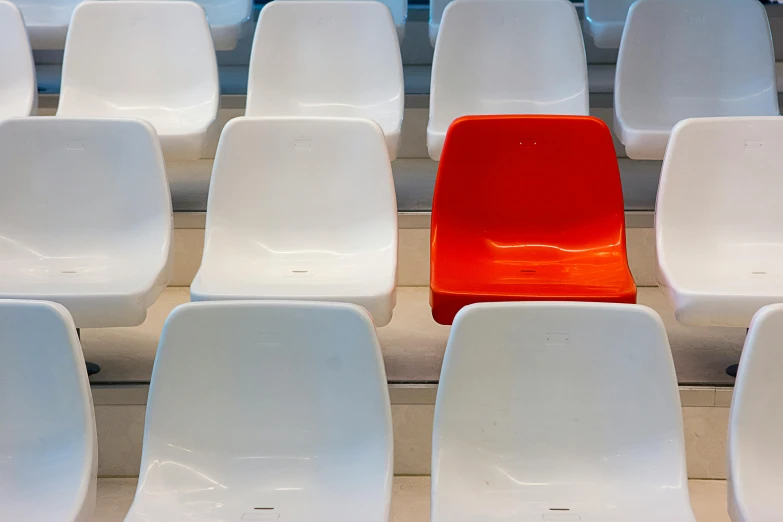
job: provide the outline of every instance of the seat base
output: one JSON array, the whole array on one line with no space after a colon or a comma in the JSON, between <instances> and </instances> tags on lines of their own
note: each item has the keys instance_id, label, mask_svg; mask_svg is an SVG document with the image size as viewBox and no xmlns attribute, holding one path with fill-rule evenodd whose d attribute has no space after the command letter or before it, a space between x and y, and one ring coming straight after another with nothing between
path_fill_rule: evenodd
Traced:
<instances>
[{"instance_id":1,"label":"seat base","mask_svg":"<svg viewBox=\"0 0 783 522\"><path fill-rule=\"evenodd\" d=\"M747 328L756 312L764 306L783 302L783 287L777 287L771 286L766 289L770 292L763 295L743 295L727 293L723 294L717 293L720 289L716 287L712 293L679 290L671 287L662 282L661 286L669 302L675 310L675 317L680 324L691 326L711 326L740 327Z\"/></svg>"}]
</instances>

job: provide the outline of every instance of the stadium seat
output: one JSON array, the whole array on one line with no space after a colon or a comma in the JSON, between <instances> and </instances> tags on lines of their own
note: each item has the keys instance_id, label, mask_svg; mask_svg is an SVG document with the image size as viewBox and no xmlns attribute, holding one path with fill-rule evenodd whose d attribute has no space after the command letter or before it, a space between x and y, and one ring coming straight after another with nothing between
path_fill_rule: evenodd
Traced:
<instances>
[{"instance_id":1,"label":"stadium seat","mask_svg":"<svg viewBox=\"0 0 783 522\"><path fill-rule=\"evenodd\" d=\"M445 8L451 0L429 0L429 7L428 33L430 41L433 48L436 46L437 37Z\"/></svg>"},{"instance_id":2,"label":"stadium seat","mask_svg":"<svg viewBox=\"0 0 783 522\"><path fill-rule=\"evenodd\" d=\"M614 130L625 147L629 158L641 160L659 160L663 157L672 127L682 119L702 117L741 116L771 116L779 114L774 52L765 7L758 0L638 0L630 8L618 57L614 96L615 121Z\"/></svg>"},{"instance_id":3,"label":"stadium seat","mask_svg":"<svg viewBox=\"0 0 783 522\"><path fill-rule=\"evenodd\" d=\"M382 0L380 1L390 9L395 24L400 42L404 39L405 33L405 27L407 16L408 3L407 0Z\"/></svg>"},{"instance_id":4,"label":"stadium seat","mask_svg":"<svg viewBox=\"0 0 783 522\"><path fill-rule=\"evenodd\" d=\"M201 266L191 286L191 300L282 299L354 302L366 308L380 327L390 321L395 302L397 262L397 210L391 167L381 128L370 120L359 119L253 118L232 119L225 127L217 149L207 207L205 247Z\"/></svg>"},{"instance_id":5,"label":"stadium seat","mask_svg":"<svg viewBox=\"0 0 783 522\"><path fill-rule=\"evenodd\" d=\"M624 26L628 11L634 0L584 0L585 22L585 32L592 37L596 47L614 49L619 48Z\"/></svg>"},{"instance_id":6,"label":"stadium seat","mask_svg":"<svg viewBox=\"0 0 783 522\"><path fill-rule=\"evenodd\" d=\"M436 180L432 214L430 287L433 318L441 324L450 324L460 308L475 302L531 300L635 302L636 288L627 264L623 198L617 161L609 128L598 119L584 116L485 116L460 118L449 129Z\"/></svg>"},{"instance_id":7,"label":"stadium seat","mask_svg":"<svg viewBox=\"0 0 783 522\"><path fill-rule=\"evenodd\" d=\"M144 119L153 125L159 137L166 159L170 161L187 161L200 159L207 133L216 120L219 102L219 86L215 53L204 10L194 2L176 0L142 1L121 0L107 1L84 1L74 12L64 54L61 89L57 115L67 117L112 118L116 117ZM177 28L173 38L172 28Z\"/></svg>"},{"instance_id":8,"label":"stadium seat","mask_svg":"<svg viewBox=\"0 0 783 522\"><path fill-rule=\"evenodd\" d=\"M153 128L141 121L129 119L101 120L38 117L6 120L0 124L0 299L39 299L61 303L69 310L78 328L137 326L145 320L147 310L168 283L172 227L172 206L160 147Z\"/></svg>"},{"instance_id":9,"label":"stadium seat","mask_svg":"<svg viewBox=\"0 0 783 522\"><path fill-rule=\"evenodd\" d=\"M664 326L655 312L643 306L600 303L485 303L468 306L458 314L450 333L438 386L433 431L431 522L463 522L512 520L561 522L580 521L696 522L690 506L686 469L682 413L673 361Z\"/></svg>"},{"instance_id":10,"label":"stadium seat","mask_svg":"<svg viewBox=\"0 0 783 522\"><path fill-rule=\"evenodd\" d=\"M0 300L0 451L0 520L11 522L89 522L96 504L97 458L96 429L90 389L81 347L73 321L65 308L54 303L38 301Z\"/></svg>"},{"instance_id":11,"label":"stadium seat","mask_svg":"<svg viewBox=\"0 0 783 522\"><path fill-rule=\"evenodd\" d=\"M198 0L199 5L203 8L207 17L210 27L214 44L216 50L221 51L233 50L236 46L244 24L250 21L252 14L253 4L252 0Z\"/></svg>"},{"instance_id":12,"label":"stadium seat","mask_svg":"<svg viewBox=\"0 0 783 522\"><path fill-rule=\"evenodd\" d=\"M271 2L263 8L259 17L250 61L246 116L300 117L353 117L373 119L385 133L391 159L395 159L398 151L404 104L402 65L399 44L390 10L380 2L364 0L312 0Z\"/></svg>"},{"instance_id":13,"label":"stadium seat","mask_svg":"<svg viewBox=\"0 0 783 522\"><path fill-rule=\"evenodd\" d=\"M779 377L783 366L783 352L780 348L783 337L783 304L765 306L753 318L742 354L733 395L728 434L728 510L732 522L768 522L778 520L783 509L783 448L780 443L783 430L783 380Z\"/></svg>"},{"instance_id":14,"label":"stadium seat","mask_svg":"<svg viewBox=\"0 0 783 522\"><path fill-rule=\"evenodd\" d=\"M156 357L149 393L138 491L125 522L278 520L292 522L335 520L342 522L388 522L391 496L393 443L389 397L381 349L369 315L358 306L334 303L266 302L189 303L175 308L165 324Z\"/></svg>"},{"instance_id":15,"label":"stadium seat","mask_svg":"<svg viewBox=\"0 0 783 522\"><path fill-rule=\"evenodd\" d=\"M783 188L780 167L783 162L783 117L756 117L752 118L698 118L684 121L675 126L663 165L656 207L656 245L658 261L658 280L675 310L678 321L687 325L735 326L747 327L755 313L763 306L783 301L783 231L780 227L783 214L777 195Z\"/></svg>"},{"instance_id":16,"label":"stadium seat","mask_svg":"<svg viewBox=\"0 0 783 522\"><path fill-rule=\"evenodd\" d=\"M70 19L75 8L82 0L13 0L22 12L32 48L36 50L63 50Z\"/></svg>"},{"instance_id":17,"label":"stadium seat","mask_svg":"<svg viewBox=\"0 0 783 522\"><path fill-rule=\"evenodd\" d=\"M28 116L35 112L37 105L37 88L34 62L27 34L20 10L12 2L0 1L0 49L4 49L0 55L0 121L8 118Z\"/></svg>"},{"instance_id":18,"label":"stadium seat","mask_svg":"<svg viewBox=\"0 0 783 522\"><path fill-rule=\"evenodd\" d=\"M588 115L588 85L584 45L578 16L573 4L567 0L458 0L449 4L444 13L433 61L427 134L427 144L430 158L439 160L447 130L455 118L470 115L525 114L563 114Z\"/></svg>"}]
</instances>

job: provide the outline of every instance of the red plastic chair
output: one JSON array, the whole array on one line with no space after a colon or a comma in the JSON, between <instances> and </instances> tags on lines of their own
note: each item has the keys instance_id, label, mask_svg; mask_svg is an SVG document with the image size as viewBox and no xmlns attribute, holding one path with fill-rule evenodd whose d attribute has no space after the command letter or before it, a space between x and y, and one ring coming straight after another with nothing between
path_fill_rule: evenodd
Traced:
<instances>
[{"instance_id":1,"label":"red plastic chair","mask_svg":"<svg viewBox=\"0 0 783 522\"><path fill-rule=\"evenodd\" d=\"M441 324L451 324L456 313L467 304L490 301L556 300L636 303L636 287L628 266L625 241L624 208L620 176L611 134L607 126L599 119L581 116L472 116L458 119L449 128L439 166L433 202L431 241L430 299L434 319Z\"/></svg>"}]
</instances>

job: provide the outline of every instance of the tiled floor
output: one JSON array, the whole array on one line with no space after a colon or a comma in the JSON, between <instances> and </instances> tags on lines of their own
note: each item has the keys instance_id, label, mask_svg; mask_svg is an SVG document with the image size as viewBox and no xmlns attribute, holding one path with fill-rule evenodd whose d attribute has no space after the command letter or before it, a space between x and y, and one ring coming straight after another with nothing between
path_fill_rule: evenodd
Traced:
<instances>
[{"instance_id":1,"label":"tiled floor","mask_svg":"<svg viewBox=\"0 0 783 522\"><path fill-rule=\"evenodd\" d=\"M427 522L429 518L429 497L430 477L394 477L391 522ZM135 489L136 479L100 479L98 489L98 503L93 522L121 522L130 506ZM698 522L730 522L726 511L726 481L689 481L693 509Z\"/></svg>"},{"instance_id":2,"label":"tiled floor","mask_svg":"<svg viewBox=\"0 0 783 522\"><path fill-rule=\"evenodd\" d=\"M378 330L382 346L389 380L405 382L437 381L450 327L439 325L432 320L428 300L428 289L424 287L400 287L398 291L398 300L392 323ZM147 322L138 327L83 330L82 338L86 359L101 365L102 371L92 378L93 382L145 382L149 380L160 333L165 319L174 307L189 300L189 288L169 287L149 311ZM675 321L673 311L658 288L639 288L638 303L653 307L662 317L668 332L680 385L731 385L734 381L724 373L727 366L738 362L745 335L745 329L722 328L685 327Z\"/></svg>"}]
</instances>

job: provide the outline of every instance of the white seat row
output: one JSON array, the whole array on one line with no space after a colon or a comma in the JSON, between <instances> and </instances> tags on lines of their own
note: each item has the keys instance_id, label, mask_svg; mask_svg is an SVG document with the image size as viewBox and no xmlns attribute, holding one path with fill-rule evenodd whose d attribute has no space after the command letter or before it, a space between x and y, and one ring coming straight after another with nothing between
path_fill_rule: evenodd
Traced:
<instances>
[{"instance_id":1,"label":"white seat row","mask_svg":"<svg viewBox=\"0 0 783 522\"><path fill-rule=\"evenodd\" d=\"M637 0L630 10L618 58L614 93L615 131L632 159L662 159L670 131L678 121L692 117L723 116L775 116L779 114L774 58L768 20L763 6L757 0ZM587 81L584 44L576 10L569 0L454 0L445 8L435 48L430 95L430 113L427 136L429 155L438 161L446 130L454 119L467 115L498 114L588 114Z\"/></svg>"},{"instance_id":2,"label":"white seat row","mask_svg":"<svg viewBox=\"0 0 783 522\"><path fill-rule=\"evenodd\" d=\"M393 459L391 413L381 349L368 313L352 304L248 301L185 304L175 309L166 322L158 347L149 393L139 485L126 522L162 522L176 519L271 520L307 521L316 518L354 522L388 521ZM450 522L517 517L550 521L587 519L693 522L686 482L682 417L672 359L662 322L652 310L636 305L581 303L493 303L468 306L457 317L449 339L437 397L433 441L433 522ZM0 519L81 521L94 500L94 425L86 378L74 326L63 307L49 303L1 301L0 328L13 333L0 339L0 367L11 379L0 379L0 395L16 399L0 401L3 419L11 418L13 429L0 432L0 454L29 455L26 467L0 463L0 477L14 488L0 490ZM43 363L50 379L29 381L25 368ZM58 443L68 450L70 467L56 458ZM63 493L44 505L38 501L43 491ZM26 476L47 478L48 483L20 480Z\"/></svg>"},{"instance_id":3,"label":"white seat row","mask_svg":"<svg viewBox=\"0 0 783 522\"><path fill-rule=\"evenodd\" d=\"M216 60L204 12L196 3L184 1L84 1L74 11L64 54L61 89L57 115L69 117L133 117L150 121L160 138L166 159L172 162L201 159L204 141L216 124L219 101L219 83ZM375 120L384 131L392 160L397 156L404 105L402 66L399 45L390 11L381 3L363 0L329 1L276 1L264 8L258 22L251 60L246 115L255 116L357 117ZM10 27L1 37L12 51L0 57L0 65L11 74L0 83L0 92L7 93L0 108L0 117L32 114L36 90L32 63L18 12L10 3L0 3L0 25ZM170 38L173 25L179 28L177 38ZM357 47L356 41L367 42Z\"/></svg>"}]
</instances>

